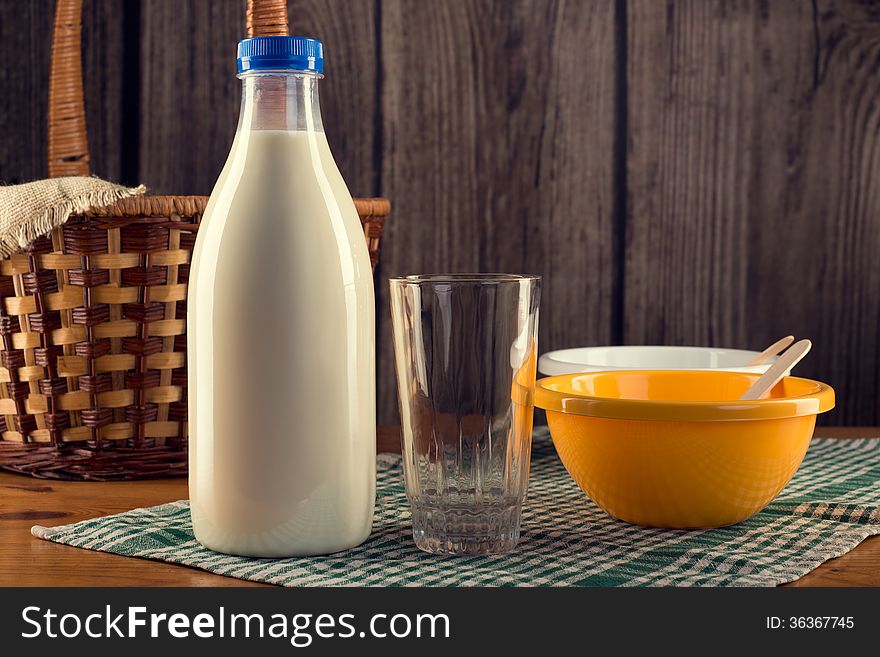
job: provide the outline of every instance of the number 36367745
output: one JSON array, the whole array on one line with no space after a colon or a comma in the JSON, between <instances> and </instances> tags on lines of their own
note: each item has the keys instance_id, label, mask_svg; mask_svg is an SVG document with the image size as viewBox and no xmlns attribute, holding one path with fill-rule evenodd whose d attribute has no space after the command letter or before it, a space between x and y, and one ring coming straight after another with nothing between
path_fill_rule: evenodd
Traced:
<instances>
[{"instance_id":1,"label":"number 36367745","mask_svg":"<svg viewBox=\"0 0 880 657\"><path fill-rule=\"evenodd\" d=\"M775 616L768 616L766 619L766 625L767 629L850 629L854 628L854 617L850 616L793 616L786 618Z\"/></svg>"}]
</instances>

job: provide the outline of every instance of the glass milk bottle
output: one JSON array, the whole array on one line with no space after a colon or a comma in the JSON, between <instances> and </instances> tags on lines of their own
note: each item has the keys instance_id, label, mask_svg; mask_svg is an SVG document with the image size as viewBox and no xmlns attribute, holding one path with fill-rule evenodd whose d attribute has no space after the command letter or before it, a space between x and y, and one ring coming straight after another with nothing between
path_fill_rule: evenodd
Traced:
<instances>
[{"instance_id":1,"label":"glass milk bottle","mask_svg":"<svg viewBox=\"0 0 880 657\"><path fill-rule=\"evenodd\" d=\"M318 90L323 68L322 42L302 37L259 37L240 41L237 61L243 92L239 123L230 154L211 195L195 244L187 302L190 454L189 485L194 536L208 548L226 553L264 557L327 554L360 544L370 534L375 498L375 453L374 296L371 265L361 225L351 197L330 152L321 119Z\"/></svg>"}]
</instances>

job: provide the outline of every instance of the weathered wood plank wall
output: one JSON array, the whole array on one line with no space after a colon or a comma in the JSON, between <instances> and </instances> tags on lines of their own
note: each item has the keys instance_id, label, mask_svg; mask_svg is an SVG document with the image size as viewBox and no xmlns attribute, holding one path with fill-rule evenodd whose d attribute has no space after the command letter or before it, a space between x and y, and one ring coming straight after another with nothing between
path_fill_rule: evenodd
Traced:
<instances>
[{"instance_id":1,"label":"weathered wood plank wall","mask_svg":"<svg viewBox=\"0 0 880 657\"><path fill-rule=\"evenodd\" d=\"M880 357L880 92L880 4L858 0L579 0L292 0L289 4L294 31L324 39L329 57L321 98L333 152L355 196L387 195L395 201L378 272L380 419L396 419L385 277L396 274L448 270L517 270L544 274L541 350L588 344L623 343L711 344L757 348L788 332L813 338L816 347L800 372L826 379L839 389L839 409L827 419L836 424L878 424L878 361ZM233 135L240 100L232 53L243 30L243 1L87 0L84 19L87 103L94 173L126 182L142 181L159 193L209 193ZM0 180L9 183L45 175L46 80L53 2L34 1L0 4Z\"/></svg>"},{"instance_id":2,"label":"weathered wood plank wall","mask_svg":"<svg viewBox=\"0 0 880 657\"><path fill-rule=\"evenodd\" d=\"M46 176L48 82L52 23L54 16L54 2L30 0L23 2L0 2L0 184L29 181ZM119 3L112 0L88 0L83 11L84 80L89 101L86 106L93 169L110 180L122 177L123 131L123 18L119 11ZM137 128L132 121L129 128Z\"/></svg>"},{"instance_id":3,"label":"weathered wood plank wall","mask_svg":"<svg viewBox=\"0 0 880 657\"><path fill-rule=\"evenodd\" d=\"M880 15L880 3L789 0L769 2L661 2L630 0L627 19L628 158L623 340L628 343L715 344L760 347L788 333L813 339L814 350L797 372L830 381L838 391L838 410L827 419L837 423L878 425L878 339L880 335Z\"/></svg>"},{"instance_id":4,"label":"weathered wood plank wall","mask_svg":"<svg viewBox=\"0 0 880 657\"><path fill-rule=\"evenodd\" d=\"M544 345L607 343L612 339L613 292L616 278L613 217L614 85L614 10L612 3L488 2L481 0L424 3L418 0L395 0L382 3L382 192L394 200L394 211L381 259L380 314L388 314L387 276L432 271L511 271L543 274L542 316ZM382 381L393 381L391 337L386 320L379 335L379 371ZM390 394L380 396L380 417L394 417L396 401Z\"/></svg>"}]
</instances>

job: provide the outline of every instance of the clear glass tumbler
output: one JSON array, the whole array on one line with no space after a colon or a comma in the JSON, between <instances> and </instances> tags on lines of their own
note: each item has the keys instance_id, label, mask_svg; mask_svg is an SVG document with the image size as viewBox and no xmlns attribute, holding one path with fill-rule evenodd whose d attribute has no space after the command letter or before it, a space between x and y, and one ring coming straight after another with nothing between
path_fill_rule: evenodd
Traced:
<instances>
[{"instance_id":1,"label":"clear glass tumbler","mask_svg":"<svg viewBox=\"0 0 880 657\"><path fill-rule=\"evenodd\" d=\"M454 274L400 277L390 279L394 345L403 441L403 467L407 494L412 507L414 541L419 548L428 552L461 555L496 554L511 550L519 541L521 509L528 485L535 383L540 277L499 274Z\"/></svg>"}]
</instances>

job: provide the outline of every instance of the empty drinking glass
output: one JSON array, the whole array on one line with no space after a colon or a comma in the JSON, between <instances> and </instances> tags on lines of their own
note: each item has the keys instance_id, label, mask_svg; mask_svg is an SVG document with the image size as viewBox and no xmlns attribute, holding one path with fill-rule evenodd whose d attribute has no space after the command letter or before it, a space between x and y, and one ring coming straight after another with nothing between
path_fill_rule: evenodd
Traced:
<instances>
[{"instance_id":1,"label":"empty drinking glass","mask_svg":"<svg viewBox=\"0 0 880 657\"><path fill-rule=\"evenodd\" d=\"M519 540L521 507L528 487L535 381L540 277L499 274L454 274L400 277L390 279L394 345L403 441L403 464L406 489L412 508L414 541L420 549L435 553L466 555L502 553L513 548Z\"/></svg>"}]
</instances>

